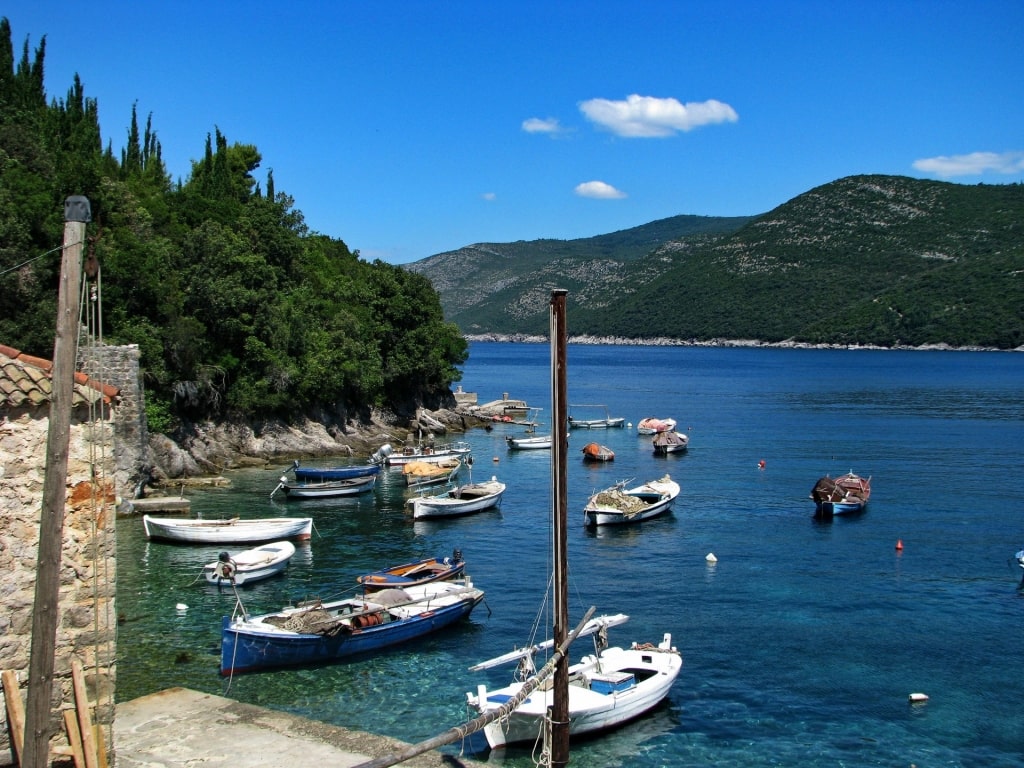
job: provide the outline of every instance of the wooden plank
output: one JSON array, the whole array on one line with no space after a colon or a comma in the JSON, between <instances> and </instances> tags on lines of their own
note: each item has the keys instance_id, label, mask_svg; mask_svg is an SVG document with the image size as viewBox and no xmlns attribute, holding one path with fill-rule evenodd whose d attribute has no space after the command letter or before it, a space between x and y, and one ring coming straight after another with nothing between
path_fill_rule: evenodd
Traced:
<instances>
[{"instance_id":1,"label":"wooden plank","mask_svg":"<svg viewBox=\"0 0 1024 768\"><path fill-rule=\"evenodd\" d=\"M13 670L3 670L1 674L6 704L7 718L12 745L14 749L14 756L16 764L20 765L23 752L23 744L25 721L25 711L16 674Z\"/></svg>"},{"instance_id":2,"label":"wooden plank","mask_svg":"<svg viewBox=\"0 0 1024 768\"><path fill-rule=\"evenodd\" d=\"M99 768L97 749L88 699L84 679L84 673L81 663L78 659L73 658L71 664L75 706L85 759L85 768Z\"/></svg>"},{"instance_id":3,"label":"wooden plank","mask_svg":"<svg viewBox=\"0 0 1024 768\"><path fill-rule=\"evenodd\" d=\"M63 711L63 717L67 736L70 746L75 768L86 768L86 763L82 740L76 713L73 710L67 709Z\"/></svg>"},{"instance_id":4,"label":"wooden plank","mask_svg":"<svg viewBox=\"0 0 1024 768\"><path fill-rule=\"evenodd\" d=\"M109 768L104 737L103 728L99 722L94 725L94 740L98 749L98 758L99 768Z\"/></svg>"}]
</instances>

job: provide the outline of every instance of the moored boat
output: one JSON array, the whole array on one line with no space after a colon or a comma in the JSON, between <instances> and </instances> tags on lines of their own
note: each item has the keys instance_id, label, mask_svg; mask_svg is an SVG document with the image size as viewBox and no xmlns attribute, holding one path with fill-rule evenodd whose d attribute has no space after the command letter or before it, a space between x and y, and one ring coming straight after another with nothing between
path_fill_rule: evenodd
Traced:
<instances>
[{"instance_id":1,"label":"moored boat","mask_svg":"<svg viewBox=\"0 0 1024 768\"><path fill-rule=\"evenodd\" d=\"M608 447L594 442L590 442L581 449L584 461L606 462L614 460L615 454L613 450Z\"/></svg>"},{"instance_id":2,"label":"moored boat","mask_svg":"<svg viewBox=\"0 0 1024 768\"><path fill-rule=\"evenodd\" d=\"M287 476L282 476L278 485L271 493L272 497L278 490L282 490L287 498L325 498L351 496L369 492L374 489L377 477L373 475L364 476L345 479L320 482L305 482L289 483Z\"/></svg>"},{"instance_id":3,"label":"moored boat","mask_svg":"<svg viewBox=\"0 0 1024 768\"><path fill-rule=\"evenodd\" d=\"M591 496L584 509L585 523L589 525L602 525L631 523L649 519L668 511L674 503L680 492L680 486L667 475L659 479L628 489L624 481Z\"/></svg>"},{"instance_id":4,"label":"moored boat","mask_svg":"<svg viewBox=\"0 0 1024 768\"><path fill-rule=\"evenodd\" d=\"M830 517L834 515L852 514L864 511L871 494L870 478L859 477L851 471L845 475L835 478L826 475L819 479L811 490L810 497L816 504L816 515Z\"/></svg>"},{"instance_id":5,"label":"moored boat","mask_svg":"<svg viewBox=\"0 0 1024 768\"><path fill-rule=\"evenodd\" d=\"M666 633L657 645L633 643L629 648L606 647L606 628L629 618L619 615L592 619L587 625L597 624L594 652L568 668L568 733L570 737L610 730L638 717L658 705L667 695L682 669L682 655L672 644L670 634ZM526 689L527 682L521 680L499 689L489 690L483 685L466 695L469 707L482 715L495 713L526 693L524 700L510 712L485 725L483 731L489 746L494 749L509 744L538 741L558 691L552 686L539 685L531 690ZM478 670L517 659L528 674L535 668L531 658L536 646L470 668Z\"/></svg>"},{"instance_id":6,"label":"moored boat","mask_svg":"<svg viewBox=\"0 0 1024 768\"><path fill-rule=\"evenodd\" d=\"M459 549L455 549L450 557L424 559L375 571L358 577L357 582L362 585L365 591L374 591L391 587L400 587L415 586L435 581L456 578L462 575L465 569L465 562Z\"/></svg>"},{"instance_id":7,"label":"moored boat","mask_svg":"<svg viewBox=\"0 0 1024 768\"><path fill-rule=\"evenodd\" d=\"M685 452L688 448L688 435L672 430L668 430L659 432L653 436L652 441L653 450L655 454L664 455L672 453L680 453Z\"/></svg>"},{"instance_id":8,"label":"moored boat","mask_svg":"<svg viewBox=\"0 0 1024 768\"><path fill-rule=\"evenodd\" d=\"M301 467L299 461L295 460L291 469L296 480L302 482L324 482L349 479L379 474L380 466L376 464L355 465L326 467Z\"/></svg>"},{"instance_id":9,"label":"moored boat","mask_svg":"<svg viewBox=\"0 0 1024 768\"><path fill-rule=\"evenodd\" d=\"M653 435L662 432L674 430L677 423L674 418L659 419L655 417L647 417L640 420L637 424L637 430L638 434L647 435Z\"/></svg>"},{"instance_id":10,"label":"moored boat","mask_svg":"<svg viewBox=\"0 0 1024 768\"><path fill-rule=\"evenodd\" d=\"M623 428L626 421L624 417L612 417L608 409L605 405L574 405L569 408L586 409L603 409L604 413L604 417L596 417L586 418L572 415L568 415L568 424L569 428L582 429Z\"/></svg>"},{"instance_id":11,"label":"moored boat","mask_svg":"<svg viewBox=\"0 0 1024 768\"><path fill-rule=\"evenodd\" d=\"M464 484L435 495L414 497L406 501L414 520L461 516L499 507L506 485L493 477L489 481Z\"/></svg>"},{"instance_id":12,"label":"moored boat","mask_svg":"<svg viewBox=\"0 0 1024 768\"><path fill-rule=\"evenodd\" d=\"M143 515L143 522L147 538L187 543L220 544L260 542L287 539L305 540L311 538L313 519L308 517L301 518L287 517L242 519L232 518L221 520L199 519L172 519Z\"/></svg>"},{"instance_id":13,"label":"moored boat","mask_svg":"<svg viewBox=\"0 0 1024 768\"><path fill-rule=\"evenodd\" d=\"M550 449L552 444L552 438L550 434L545 436L538 436L518 437L506 436L506 442L510 450Z\"/></svg>"},{"instance_id":14,"label":"moored boat","mask_svg":"<svg viewBox=\"0 0 1024 768\"><path fill-rule=\"evenodd\" d=\"M397 453L390 444L383 444L371 457L371 462L384 465L390 468L401 467L408 463L415 461L421 461L435 463L443 462L455 458L468 457L471 452L471 446L462 440L453 443L438 445L409 445Z\"/></svg>"},{"instance_id":15,"label":"moored boat","mask_svg":"<svg viewBox=\"0 0 1024 768\"><path fill-rule=\"evenodd\" d=\"M415 488L444 483L453 483L463 464L461 457L454 457L441 462L434 462L416 461L405 464L402 468L403 474L407 487Z\"/></svg>"},{"instance_id":16,"label":"moored boat","mask_svg":"<svg viewBox=\"0 0 1024 768\"><path fill-rule=\"evenodd\" d=\"M358 654L373 653L397 644L408 642L447 627L468 616L485 595L468 580L449 581L445 580L400 589L391 588L361 596L330 602L317 601L258 616L247 615L244 611L233 617L225 616L222 621L220 675L230 675L267 669L332 662Z\"/></svg>"},{"instance_id":17,"label":"moored boat","mask_svg":"<svg viewBox=\"0 0 1024 768\"><path fill-rule=\"evenodd\" d=\"M221 552L217 560L204 566L203 574L207 582L218 585L226 583L240 585L265 579L283 572L296 551L294 545L288 541L276 541L233 554Z\"/></svg>"}]
</instances>

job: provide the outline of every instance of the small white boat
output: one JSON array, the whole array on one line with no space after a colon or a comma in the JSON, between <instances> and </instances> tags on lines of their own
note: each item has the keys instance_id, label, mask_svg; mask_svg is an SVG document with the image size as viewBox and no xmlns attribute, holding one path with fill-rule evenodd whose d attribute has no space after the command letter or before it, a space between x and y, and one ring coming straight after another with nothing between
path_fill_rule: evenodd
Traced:
<instances>
[{"instance_id":1,"label":"small white boat","mask_svg":"<svg viewBox=\"0 0 1024 768\"><path fill-rule=\"evenodd\" d=\"M661 419L654 417L647 417L639 421L637 425L637 430L638 434L647 435L653 435L660 432L671 431L676 427L677 421L671 418Z\"/></svg>"},{"instance_id":2,"label":"small white boat","mask_svg":"<svg viewBox=\"0 0 1024 768\"><path fill-rule=\"evenodd\" d=\"M625 489L625 482L621 482L592 496L584 509L585 521L587 525L597 525L620 524L637 522L657 516L669 510L680 492L680 486L666 475L659 480L654 480L633 488Z\"/></svg>"},{"instance_id":3,"label":"small white boat","mask_svg":"<svg viewBox=\"0 0 1024 768\"><path fill-rule=\"evenodd\" d=\"M471 446L463 441L434 446L430 445L408 446L396 453L390 444L385 444L371 455L370 461L375 464L383 464L390 468L401 467L408 463L415 461L420 461L436 463L447 461L453 458L467 457L471 452Z\"/></svg>"},{"instance_id":4,"label":"small white boat","mask_svg":"<svg viewBox=\"0 0 1024 768\"><path fill-rule=\"evenodd\" d=\"M664 455L685 452L688 448L688 435L668 429L668 431L657 432L652 439L652 445L655 454Z\"/></svg>"},{"instance_id":5,"label":"small white boat","mask_svg":"<svg viewBox=\"0 0 1024 768\"><path fill-rule=\"evenodd\" d=\"M236 553L232 555L227 552L221 552L217 560L204 566L204 576L207 582L214 584L231 583L239 585L265 579L283 572L295 552L295 546L290 541L276 541Z\"/></svg>"},{"instance_id":6,"label":"small white boat","mask_svg":"<svg viewBox=\"0 0 1024 768\"><path fill-rule=\"evenodd\" d=\"M434 518L462 516L498 507L506 487L504 483L498 482L495 476L489 481L464 484L437 495L429 496L420 496L407 500L406 504L410 507L414 520Z\"/></svg>"},{"instance_id":7,"label":"small white boat","mask_svg":"<svg viewBox=\"0 0 1024 768\"><path fill-rule=\"evenodd\" d=\"M619 428L624 427L625 421L625 417L611 417L607 407L603 405L574 405L569 408L586 409L603 409L605 414L603 418L599 417L583 418L570 414L568 417L568 424L569 428L584 429Z\"/></svg>"},{"instance_id":8,"label":"small white boat","mask_svg":"<svg viewBox=\"0 0 1024 768\"><path fill-rule=\"evenodd\" d=\"M302 518L286 517L244 519L234 518L220 520L198 519L172 519L143 515L143 522L147 538L187 543L219 544L260 542L287 539L307 540L311 538L313 519L309 517Z\"/></svg>"},{"instance_id":9,"label":"small white boat","mask_svg":"<svg viewBox=\"0 0 1024 768\"><path fill-rule=\"evenodd\" d=\"M658 645L633 643L629 648L602 648L603 641L595 642L596 653L582 657L580 662L569 667L568 705L570 737L595 733L616 727L652 709L666 697L682 668L682 656L671 643L671 635L666 632ZM554 701L553 686L542 684L528 692L528 697L507 715L485 725L483 731L491 749L514 743L539 741L544 722ZM522 692L526 681L517 681L503 688L489 691L481 684L476 691L467 693L467 701L470 707L482 715L497 711ZM520 669L530 676L534 667L532 656L538 648L551 646L549 641L540 645L513 652L472 667L473 672L520 659ZM605 629L629 618L619 614L590 620L586 626L598 625L595 629L580 634L596 634L602 639Z\"/></svg>"},{"instance_id":10,"label":"small white boat","mask_svg":"<svg viewBox=\"0 0 1024 768\"><path fill-rule=\"evenodd\" d=\"M358 495L373 490L377 479L376 475L369 475L344 479L319 482L289 482L287 476L282 476L278 485L271 493L272 497L278 490L282 490L287 498L325 498Z\"/></svg>"},{"instance_id":11,"label":"small white boat","mask_svg":"<svg viewBox=\"0 0 1024 768\"><path fill-rule=\"evenodd\" d=\"M510 436L506 436L506 440L509 450L516 450L549 449L552 447L552 435L540 436L521 437L517 438Z\"/></svg>"}]
</instances>

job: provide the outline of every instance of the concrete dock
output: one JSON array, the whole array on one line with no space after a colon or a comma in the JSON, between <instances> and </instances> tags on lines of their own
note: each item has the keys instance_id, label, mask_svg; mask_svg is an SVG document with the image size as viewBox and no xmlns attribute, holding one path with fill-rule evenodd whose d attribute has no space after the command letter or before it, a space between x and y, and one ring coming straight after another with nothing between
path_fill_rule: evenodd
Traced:
<instances>
[{"instance_id":1,"label":"concrete dock","mask_svg":"<svg viewBox=\"0 0 1024 768\"><path fill-rule=\"evenodd\" d=\"M254 768L274 765L295 768L352 768L368 761L401 752L408 745L393 739L338 727L184 688L172 688L117 705L114 726L114 741L117 768L193 768L198 765L208 768ZM463 767L481 766L478 762L437 752L428 752L402 763L417 768Z\"/></svg>"}]
</instances>

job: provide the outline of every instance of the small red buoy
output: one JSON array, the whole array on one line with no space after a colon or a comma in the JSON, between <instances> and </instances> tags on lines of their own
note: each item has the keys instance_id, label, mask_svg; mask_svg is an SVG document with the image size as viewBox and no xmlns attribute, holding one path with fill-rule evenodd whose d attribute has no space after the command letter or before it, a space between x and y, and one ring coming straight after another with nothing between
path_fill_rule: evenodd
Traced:
<instances>
[{"instance_id":1,"label":"small red buoy","mask_svg":"<svg viewBox=\"0 0 1024 768\"><path fill-rule=\"evenodd\" d=\"M901 540L898 540L896 544L895 548L898 552L903 550L903 545Z\"/></svg>"},{"instance_id":2,"label":"small red buoy","mask_svg":"<svg viewBox=\"0 0 1024 768\"><path fill-rule=\"evenodd\" d=\"M765 460L761 459L763 460L759 460L758 465L759 469L765 469L766 465L766 464Z\"/></svg>"}]
</instances>

